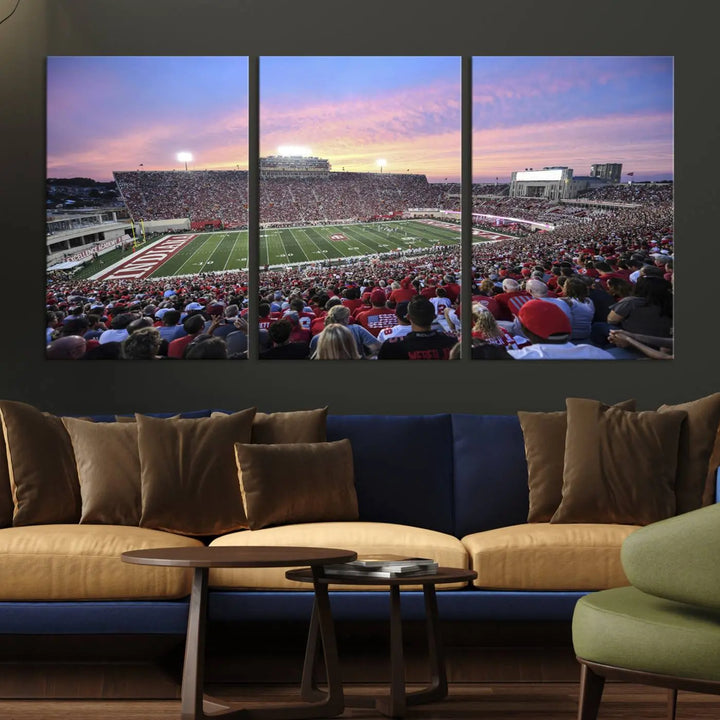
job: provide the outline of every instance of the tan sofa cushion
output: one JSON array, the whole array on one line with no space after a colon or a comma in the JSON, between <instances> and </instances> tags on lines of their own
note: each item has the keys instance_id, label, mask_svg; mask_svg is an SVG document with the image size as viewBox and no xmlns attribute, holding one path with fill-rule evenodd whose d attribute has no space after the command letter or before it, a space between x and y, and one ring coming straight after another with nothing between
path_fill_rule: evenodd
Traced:
<instances>
[{"instance_id":1,"label":"tan sofa cushion","mask_svg":"<svg viewBox=\"0 0 720 720\"><path fill-rule=\"evenodd\" d=\"M327 522L323 523L308 523L237 532L218 538L212 542L211 546L297 546L324 547L352 550L361 555L390 554L434 558L440 565L465 569L469 566L467 553L461 542L451 535L415 527L385 523L361 522ZM210 586L228 588L293 589L309 590L311 585L285 580L285 573L288 568L230 569L210 569ZM331 589L350 590L384 590L385 586L330 585ZM438 590L462 587L462 584L438 585Z\"/></svg>"},{"instance_id":2,"label":"tan sofa cushion","mask_svg":"<svg viewBox=\"0 0 720 720\"><path fill-rule=\"evenodd\" d=\"M193 571L183 569L134 565L120 561L120 556L123 551L167 547L188 547L203 546L200 541L159 531L127 526L58 524L7 528L0 531L0 601L118 600L167 599L184 597L189 594Z\"/></svg>"},{"instance_id":3,"label":"tan sofa cushion","mask_svg":"<svg viewBox=\"0 0 720 720\"><path fill-rule=\"evenodd\" d=\"M549 590L558 591L607 589L629 584L620 563L620 548L623 541L638 526L609 524L565 524L533 523L500 528L468 535L461 540L470 555L470 567L479 573L473 585L483 588L513 590Z\"/></svg>"}]
</instances>

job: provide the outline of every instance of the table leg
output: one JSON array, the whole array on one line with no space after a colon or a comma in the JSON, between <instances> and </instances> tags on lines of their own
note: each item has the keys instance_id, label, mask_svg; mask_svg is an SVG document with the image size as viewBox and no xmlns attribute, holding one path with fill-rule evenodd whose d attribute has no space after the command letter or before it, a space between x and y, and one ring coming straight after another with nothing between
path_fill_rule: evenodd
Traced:
<instances>
[{"instance_id":1,"label":"table leg","mask_svg":"<svg viewBox=\"0 0 720 720\"><path fill-rule=\"evenodd\" d=\"M445 698L448 692L446 669L443 647L440 632L439 618L435 585L423 585L424 594L428 645L428 655L431 674L431 684L424 689L411 693L407 693L406 702L411 705L439 700Z\"/></svg>"},{"instance_id":2,"label":"table leg","mask_svg":"<svg viewBox=\"0 0 720 720\"><path fill-rule=\"evenodd\" d=\"M181 720L193 720L204 717L203 708L203 697L205 650L207 603L208 581L208 568L196 567L194 571L190 601L181 691Z\"/></svg>"},{"instance_id":3,"label":"table leg","mask_svg":"<svg viewBox=\"0 0 720 720\"><path fill-rule=\"evenodd\" d=\"M325 696L318 688L314 680L315 671L319 650L319 625L317 604L317 600L315 597L313 605L306 647L301 683L301 695L304 700L309 701L317 700Z\"/></svg>"},{"instance_id":4,"label":"table leg","mask_svg":"<svg viewBox=\"0 0 720 720\"><path fill-rule=\"evenodd\" d=\"M312 648L312 658L317 654L317 636L321 640L327 676L328 693L313 694L313 698L321 695L321 701L252 709L241 707L238 703L213 701L203 695L208 586L208 568L195 568L190 600L181 693L181 720L210 720L214 718L245 720L310 720L314 718L330 718L342 714L344 707L343 689L340 676L336 642L327 585L314 582L315 600L310 636L314 636ZM310 666L306 657L302 689L304 697L307 684L306 676L312 677L313 661ZM312 644L309 638L308 647Z\"/></svg>"},{"instance_id":5,"label":"table leg","mask_svg":"<svg viewBox=\"0 0 720 720\"><path fill-rule=\"evenodd\" d=\"M376 702L377 709L384 714L391 717L404 717L406 704L404 657L402 631L402 624L400 598L400 588L395 585L390 587L390 643L391 665L391 679L389 696L378 698Z\"/></svg>"},{"instance_id":6,"label":"table leg","mask_svg":"<svg viewBox=\"0 0 720 720\"><path fill-rule=\"evenodd\" d=\"M318 705L326 712L328 717L341 714L345 706L334 625L332 616L327 584L319 581L322 576L322 568L313 568L315 598L313 615L319 628L326 671L326 679L328 690L326 701ZM306 679L304 667L303 674L303 683Z\"/></svg>"},{"instance_id":7,"label":"table leg","mask_svg":"<svg viewBox=\"0 0 720 720\"><path fill-rule=\"evenodd\" d=\"M448 692L446 668L440 630L436 591L434 584L423 585L425 606L428 649L428 657L431 675L431 682L426 688L411 692L406 692L404 670L404 655L402 637L402 625L400 605L400 590L398 586L390 586L390 642L391 676L389 695L374 700L368 696L353 695L345 696L345 705L351 707L374 707L388 717L403 717L407 706L440 700L446 697Z\"/></svg>"}]
</instances>

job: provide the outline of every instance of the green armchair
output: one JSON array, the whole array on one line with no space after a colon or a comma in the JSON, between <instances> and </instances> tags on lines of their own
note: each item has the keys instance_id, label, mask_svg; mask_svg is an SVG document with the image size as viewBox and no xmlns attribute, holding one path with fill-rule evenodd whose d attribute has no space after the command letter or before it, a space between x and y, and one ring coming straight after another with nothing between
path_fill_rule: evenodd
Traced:
<instances>
[{"instance_id":1,"label":"green armchair","mask_svg":"<svg viewBox=\"0 0 720 720\"><path fill-rule=\"evenodd\" d=\"M578 720L596 720L605 680L617 680L670 688L668 719L674 720L678 689L720 694L720 503L652 524L634 532L622 543L621 560L631 586L591 593L577 602L572 627L574 649L581 666L581 683Z\"/></svg>"}]
</instances>

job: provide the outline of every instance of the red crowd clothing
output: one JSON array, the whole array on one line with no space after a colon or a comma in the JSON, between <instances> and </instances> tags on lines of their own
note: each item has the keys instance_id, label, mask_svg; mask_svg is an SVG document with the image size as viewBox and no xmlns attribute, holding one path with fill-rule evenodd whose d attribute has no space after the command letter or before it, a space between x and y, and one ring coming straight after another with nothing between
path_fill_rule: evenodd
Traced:
<instances>
[{"instance_id":1,"label":"red crowd clothing","mask_svg":"<svg viewBox=\"0 0 720 720\"><path fill-rule=\"evenodd\" d=\"M168 346L168 358L182 358L185 350L190 343L195 339L196 335L187 335L170 342Z\"/></svg>"},{"instance_id":2,"label":"red crowd clothing","mask_svg":"<svg viewBox=\"0 0 720 720\"><path fill-rule=\"evenodd\" d=\"M512 321L522 305L526 302L532 299L531 295L524 291L513 291L515 292L501 293L493 297L500 307L501 316L495 319L508 321Z\"/></svg>"},{"instance_id":3,"label":"red crowd clothing","mask_svg":"<svg viewBox=\"0 0 720 720\"><path fill-rule=\"evenodd\" d=\"M484 296L480 295L481 296L473 296L472 299L473 304L481 304L497 319L502 319L500 315L502 311L499 304L495 298L495 297Z\"/></svg>"},{"instance_id":4,"label":"red crowd clothing","mask_svg":"<svg viewBox=\"0 0 720 720\"><path fill-rule=\"evenodd\" d=\"M353 299L342 298L341 301L342 305L348 307L351 313L353 313L363 306L363 302L361 298Z\"/></svg>"},{"instance_id":5,"label":"red crowd clothing","mask_svg":"<svg viewBox=\"0 0 720 720\"><path fill-rule=\"evenodd\" d=\"M410 287L411 288L401 288L394 290L390 293L389 300L396 303L408 301L412 299L417 294L414 288Z\"/></svg>"},{"instance_id":6,"label":"red crowd clothing","mask_svg":"<svg viewBox=\"0 0 720 720\"><path fill-rule=\"evenodd\" d=\"M441 286L446 291L448 299L454 304L460 295L461 291L460 286L456 283L449 283Z\"/></svg>"},{"instance_id":7,"label":"red crowd clothing","mask_svg":"<svg viewBox=\"0 0 720 720\"><path fill-rule=\"evenodd\" d=\"M397 322L397 316L395 312L386 307L377 308L377 307L362 313L357 316L356 321L377 338L381 330L394 326Z\"/></svg>"}]
</instances>

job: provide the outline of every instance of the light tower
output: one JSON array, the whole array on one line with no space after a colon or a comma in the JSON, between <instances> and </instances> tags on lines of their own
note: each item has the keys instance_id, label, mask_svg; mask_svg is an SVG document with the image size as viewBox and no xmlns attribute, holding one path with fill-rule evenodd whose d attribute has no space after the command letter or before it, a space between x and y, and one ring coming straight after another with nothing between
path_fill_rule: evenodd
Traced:
<instances>
[{"instance_id":1,"label":"light tower","mask_svg":"<svg viewBox=\"0 0 720 720\"><path fill-rule=\"evenodd\" d=\"M188 169L188 162L192 161L194 156L189 152L184 151L177 154L177 160L185 165L185 171L189 170Z\"/></svg>"},{"instance_id":2,"label":"light tower","mask_svg":"<svg viewBox=\"0 0 720 720\"><path fill-rule=\"evenodd\" d=\"M381 158L376 161L376 163L380 168L380 172L382 173L383 172L383 168L385 167L387 163L386 159L382 158Z\"/></svg>"}]
</instances>

